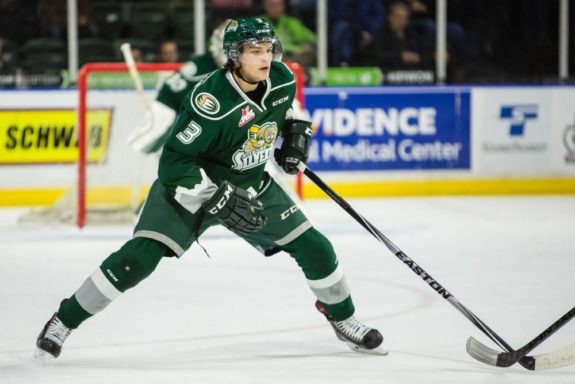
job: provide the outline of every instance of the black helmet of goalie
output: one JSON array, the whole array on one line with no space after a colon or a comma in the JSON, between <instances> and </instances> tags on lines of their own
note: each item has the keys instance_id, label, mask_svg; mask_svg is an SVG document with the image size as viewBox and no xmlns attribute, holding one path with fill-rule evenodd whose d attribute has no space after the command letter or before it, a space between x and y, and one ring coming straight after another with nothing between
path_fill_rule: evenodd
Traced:
<instances>
[{"instance_id":1,"label":"black helmet of goalie","mask_svg":"<svg viewBox=\"0 0 575 384\"><path fill-rule=\"evenodd\" d=\"M257 44L263 42L268 42L272 43L273 61L281 61L282 57L282 48L281 43L277 38L273 29L268 22L258 17L251 18L240 18L230 21L225 29L223 46L226 57L230 60L237 62L241 61L240 59L242 51L242 47L247 44Z\"/></svg>"}]
</instances>

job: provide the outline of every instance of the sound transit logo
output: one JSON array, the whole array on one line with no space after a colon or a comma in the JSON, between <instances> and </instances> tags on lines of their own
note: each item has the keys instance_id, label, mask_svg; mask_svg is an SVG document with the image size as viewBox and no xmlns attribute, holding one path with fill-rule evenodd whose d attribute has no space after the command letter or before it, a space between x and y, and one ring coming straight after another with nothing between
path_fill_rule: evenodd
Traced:
<instances>
[{"instance_id":1,"label":"sound transit logo","mask_svg":"<svg viewBox=\"0 0 575 384\"><path fill-rule=\"evenodd\" d=\"M528 120L534 120L538 118L538 106L534 104L529 104L525 105L521 105L501 106L500 114L500 118L506 120L510 120L511 123L509 133L510 136L523 136L524 134L525 126Z\"/></svg>"}]
</instances>

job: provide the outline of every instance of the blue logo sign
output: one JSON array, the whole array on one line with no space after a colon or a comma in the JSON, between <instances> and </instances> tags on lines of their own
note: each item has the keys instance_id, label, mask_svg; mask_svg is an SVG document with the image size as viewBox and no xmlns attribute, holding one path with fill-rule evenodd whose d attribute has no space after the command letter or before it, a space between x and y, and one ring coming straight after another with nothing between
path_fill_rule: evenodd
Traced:
<instances>
[{"instance_id":1,"label":"blue logo sign","mask_svg":"<svg viewBox=\"0 0 575 384\"><path fill-rule=\"evenodd\" d=\"M509 132L510 136L522 136L524 133L525 126L528 120L533 120L537 119L538 115L538 106L534 104L527 104L525 105L520 105L502 106L500 112L500 118L506 120L510 120L511 123Z\"/></svg>"},{"instance_id":2,"label":"blue logo sign","mask_svg":"<svg viewBox=\"0 0 575 384\"><path fill-rule=\"evenodd\" d=\"M315 169L340 171L355 170L411 170L434 169L470 169L470 91L455 88L439 91L435 88L394 91L384 87L372 88L306 88L306 107L316 129L308 161Z\"/></svg>"}]
</instances>

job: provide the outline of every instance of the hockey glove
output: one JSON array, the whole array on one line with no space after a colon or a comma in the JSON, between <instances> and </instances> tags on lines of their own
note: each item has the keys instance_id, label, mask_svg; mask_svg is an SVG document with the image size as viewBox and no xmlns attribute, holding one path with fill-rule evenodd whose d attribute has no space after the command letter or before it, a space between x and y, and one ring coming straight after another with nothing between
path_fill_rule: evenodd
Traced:
<instances>
[{"instance_id":1,"label":"hockey glove","mask_svg":"<svg viewBox=\"0 0 575 384\"><path fill-rule=\"evenodd\" d=\"M292 120L286 120L283 129L283 142L281 146L274 151L274 157L279 166L281 166L286 173L295 175L298 171L297 165L301 162L306 163L308 159L312 134L311 122L294 119Z\"/></svg>"},{"instance_id":2,"label":"hockey glove","mask_svg":"<svg viewBox=\"0 0 575 384\"><path fill-rule=\"evenodd\" d=\"M259 230L264 226L266 219L262 214L263 206L261 202L249 194L246 190L236 187L225 180L212 197L201 206L207 213L215 216L224 226L233 231L242 234L247 234Z\"/></svg>"}]
</instances>

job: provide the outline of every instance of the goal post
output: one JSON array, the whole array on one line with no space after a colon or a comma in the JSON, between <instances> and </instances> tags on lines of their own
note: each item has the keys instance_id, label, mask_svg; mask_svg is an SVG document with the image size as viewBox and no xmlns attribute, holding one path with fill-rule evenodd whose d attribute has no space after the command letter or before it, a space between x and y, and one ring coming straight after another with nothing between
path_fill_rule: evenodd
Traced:
<instances>
[{"instance_id":1,"label":"goal post","mask_svg":"<svg viewBox=\"0 0 575 384\"><path fill-rule=\"evenodd\" d=\"M76 226L82 228L89 222L88 215L92 215L89 206L90 202L89 195L98 195L89 186L91 176L87 169L97 167L91 159L90 148L91 125L89 121L102 105L114 104L112 98L97 102L96 105L90 102L89 96L91 92L89 79L91 75L104 73L129 74L127 63L87 63L79 70L78 85L77 132L78 150L76 183L72 193L75 201L71 202L75 207L74 217ZM124 151L125 158L133 156L133 151L125 140L125 133L119 133L120 130L127 131L135 129L138 121L133 119L142 118L141 113L134 110L128 118L124 117L121 122L116 116L108 118L115 121L110 123L110 131L105 139L110 140L109 146L117 153L113 164L106 164L108 168L105 172L117 172L118 167L134 167L127 161L118 161L117 151ZM136 70L143 74L152 72L161 73L170 73L179 69L182 63L136 63ZM297 63L286 63L295 75L296 81L296 97L303 110L304 102L303 92L304 74L303 69ZM129 192L118 188L107 191L108 195L112 194L121 195L123 200L129 200L125 194L139 194L141 188L136 186ZM115 105L114 109L127 108L126 105L143 104L136 95L129 100L121 99L122 106ZM297 195L301 198L302 186L302 177L299 173L292 183ZM114 213L115 208L111 207L110 209L105 209L101 212ZM123 170L123 172L131 177L130 170ZM138 172L138 169L131 169L132 173ZM145 106L139 105L141 111ZM135 88L130 92L136 92Z\"/></svg>"},{"instance_id":2,"label":"goal post","mask_svg":"<svg viewBox=\"0 0 575 384\"><path fill-rule=\"evenodd\" d=\"M126 63L87 63L80 69L78 80L78 139L77 182L77 200L76 223L77 227L82 228L86 224L87 202L87 178L88 144L87 125L88 109L89 75L96 73L130 73ZM139 63L135 65L139 72L158 72L167 71L172 72L178 70L182 64L174 63ZM126 144L126 150L131 150Z\"/></svg>"}]
</instances>

